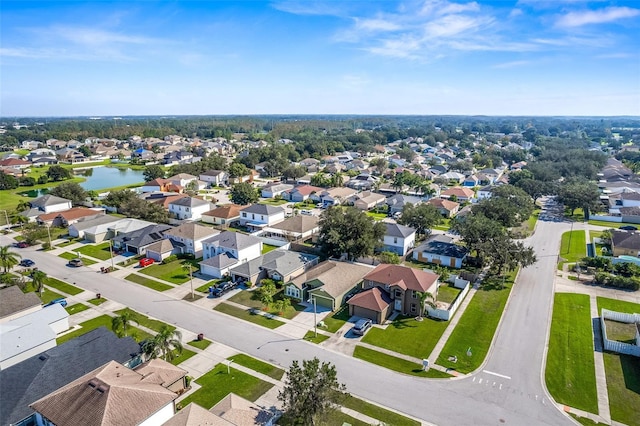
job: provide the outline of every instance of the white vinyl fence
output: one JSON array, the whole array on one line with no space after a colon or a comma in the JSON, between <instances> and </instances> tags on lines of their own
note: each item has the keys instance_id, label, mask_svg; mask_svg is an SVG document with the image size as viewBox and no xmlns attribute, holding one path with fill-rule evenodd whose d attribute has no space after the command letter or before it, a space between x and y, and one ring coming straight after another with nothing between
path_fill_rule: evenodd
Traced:
<instances>
[{"instance_id":1,"label":"white vinyl fence","mask_svg":"<svg viewBox=\"0 0 640 426\"><path fill-rule=\"evenodd\" d=\"M636 343L635 345L607 339L605 319L625 323L635 324L640 323L640 314L629 314L606 310L607 309L602 309L601 316L600 318L604 345L604 349L610 351L640 357L640 335L636 329Z\"/></svg>"},{"instance_id":2,"label":"white vinyl fence","mask_svg":"<svg viewBox=\"0 0 640 426\"><path fill-rule=\"evenodd\" d=\"M465 280L460 279L455 276L455 281L448 280L454 282L454 287L458 288L462 288L462 290L450 305L447 309L442 309L427 307L427 314L429 317L449 321L453 316L470 290L470 282Z\"/></svg>"}]
</instances>

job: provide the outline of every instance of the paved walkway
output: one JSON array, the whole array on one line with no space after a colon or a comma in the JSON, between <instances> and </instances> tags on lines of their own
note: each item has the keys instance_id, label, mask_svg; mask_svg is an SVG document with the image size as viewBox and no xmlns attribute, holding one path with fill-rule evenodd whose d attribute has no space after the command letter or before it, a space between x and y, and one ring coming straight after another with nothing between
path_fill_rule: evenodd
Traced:
<instances>
[{"instance_id":1,"label":"paved walkway","mask_svg":"<svg viewBox=\"0 0 640 426\"><path fill-rule=\"evenodd\" d=\"M604 364L603 351L602 332L600 324L596 298L594 295L590 295L590 305L593 328L594 340L594 351L595 371L597 387L598 405L598 412L600 416L606 423L610 423L611 419L609 405L609 401L606 377L606 373Z\"/></svg>"}]
</instances>

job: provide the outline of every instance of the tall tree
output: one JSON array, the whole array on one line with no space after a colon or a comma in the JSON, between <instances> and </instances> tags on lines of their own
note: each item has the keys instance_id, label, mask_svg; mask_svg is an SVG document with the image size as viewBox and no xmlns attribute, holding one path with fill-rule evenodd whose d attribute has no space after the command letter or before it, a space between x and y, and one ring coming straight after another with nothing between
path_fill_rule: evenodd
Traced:
<instances>
[{"instance_id":1,"label":"tall tree","mask_svg":"<svg viewBox=\"0 0 640 426\"><path fill-rule=\"evenodd\" d=\"M163 167L159 165L149 165L144 168L143 176L146 182L148 182L158 178L164 178L165 174L165 171Z\"/></svg>"},{"instance_id":2,"label":"tall tree","mask_svg":"<svg viewBox=\"0 0 640 426\"><path fill-rule=\"evenodd\" d=\"M112 318L112 330L120 337L127 336L127 329L131 323L137 321L134 321L132 313L128 309L117 316Z\"/></svg>"},{"instance_id":3,"label":"tall tree","mask_svg":"<svg viewBox=\"0 0 640 426\"><path fill-rule=\"evenodd\" d=\"M418 235L426 236L430 235L433 227L442 222L442 216L434 205L424 204L417 204L419 205L407 204L403 207L402 215L397 221L399 224L408 226L414 228Z\"/></svg>"},{"instance_id":4,"label":"tall tree","mask_svg":"<svg viewBox=\"0 0 640 426\"><path fill-rule=\"evenodd\" d=\"M49 192L49 194L70 200L71 200L74 205L79 205L83 203L88 196L87 192L78 184L74 182L65 182L53 188Z\"/></svg>"},{"instance_id":5,"label":"tall tree","mask_svg":"<svg viewBox=\"0 0 640 426\"><path fill-rule=\"evenodd\" d=\"M572 216L576 208L582 208L584 213L584 220L588 220L591 212L597 211L601 208L600 193L596 184L587 180L575 179L561 185L558 191L558 201L570 209Z\"/></svg>"},{"instance_id":6,"label":"tall tree","mask_svg":"<svg viewBox=\"0 0 640 426\"><path fill-rule=\"evenodd\" d=\"M32 283L36 290L39 294L41 297L44 290L44 285L46 282L48 277L46 273L40 270L36 270L32 275Z\"/></svg>"},{"instance_id":7,"label":"tall tree","mask_svg":"<svg viewBox=\"0 0 640 426\"><path fill-rule=\"evenodd\" d=\"M235 178L246 176L249 172L249 169L244 164L235 162L229 166L229 173L230 177Z\"/></svg>"},{"instance_id":8,"label":"tall tree","mask_svg":"<svg viewBox=\"0 0 640 426\"><path fill-rule=\"evenodd\" d=\"M386 231L385 225L381 222L377 222L363 212L351 207L339 207L329 207L323 212L320 222L319 242L322 252L329 257L341 258L345 253L349 260L354 260L360 257L372 254L375 248L381 245L380 241Z\"/></svg>"},{"instance_id":9,"label":"tall tree","mask_svg":"<svg viewBox=\"0 0 640 426\"><path fill-rule=\"evenodd\" d=\"M294 425L311 425L322 424L325 416L334 406L340 402L346 389L345 385L338 382L335 366L326 362L321 363L317 357L310 360L303 360L301 367L298 361L294 360L287 374L284 388L278 393L278 399L283 402L285 422Z\"/></svg>"},{"instance_id":10,"label":"tall tree","mask_svg":"<svg viewBox=\"0 0 640 426\"><path fill-rule=\"evenodd\" d=\"M229 193L231 201L235 204L242 205L246 205L254 203L259 200L259 196L256 188L254 188L252 184L248 182L242 182L232 186Z\"/></svg>"},{"instance_id":11,"label":"tall tree","mask_svg":"<svg viewBox=\"0 0 640 426\"><path fill-rule=\"evenodd\" d=\"M175 354L181 354L183 350L183 347L181 342L182 336L180 332L172 328L167 325L163 325L157 334L153 338L149 339L142 344L143 351L148 357L153 358L160 357L166 361L171 361L175 358Z\"/></svg>"},{"instance_id":12,"label":"tall tree","mask_svg":"<svg viewBox=\"0 0 640 426\"><path fill-rule=\"evenodd\" d=\"M533 213L534 207L531 197L521 189L511 185L497 186L493 191L490 198L483 200L475 206L473 208L474 213L479 213L492 220L499 222L502 226L509 227L513 227L518 225L529 217Z\"/></svg>"},{"instance_id":13,"label":"tall tree","mask_svg":"<svg viewBox=\"0 0 640 426\"><path fill-rule=\"evenodd\" d=\"M11 269L19 263L19 259L21 259L21 255L11 250L11 246L8 245L0 247L0 265L4 268L4 273L8 273Z\"/></svg>"},{"instance_id":14,"label":"tall tree","mask_svg":"<svg viewBox=\"0 0 640 426\"><path fill-rule=\"evenodd\" d=\"M72 174L70 170L61 166L57 165L51 165L47 171L46 174L50 180L55 181L59 181L72 178Z\"/></svg>"}]
</instances>

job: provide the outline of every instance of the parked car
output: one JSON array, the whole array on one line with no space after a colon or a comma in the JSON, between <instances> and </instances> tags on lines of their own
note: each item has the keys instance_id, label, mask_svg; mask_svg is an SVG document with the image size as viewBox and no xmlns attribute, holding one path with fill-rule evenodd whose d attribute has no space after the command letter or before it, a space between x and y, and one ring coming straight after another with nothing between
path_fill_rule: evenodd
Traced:
<instances>
[{"instance_id":1,"label":"parked car","mask_svg":"<svg viewBox=\"0 0 640 426\"><path fill-rule=\"evenodd\" d=\"M234 283L230 281L225 281L227 282L222 282L216 285L211 292L212 296L215 297L220 297L235 287Z\"/></svg>"},{"instance_id":2,"label":"parked car","mask_svg":"<svg viewBox=\"0 0 640 426\"><path fill-rule=\"evenodd\" d=\"M29 259L23 259L19 262L19 266L27 267L31 267L35 265L35 263L33 260Z\"/></svg>"},{"instance_id":3,"label":"parked car","mask_svg":"<svg viewBox=\"0 0 640 426\"><path fill-rule=\"evenodd\" d=\"M140 258L139 265L141 267L145 267L151 265L155 262L154 259L148 258L142 258L141 260Z\"/></svg>"},{"instance_id":4,"label":"parked car","mask_svg":"<svg viewBox=\"0 0 640 426\"><path fill-rule=\"evenodd\" d=\"M68 303L65 298L57 298L59 299L55 299L44 305L44 307L46 307L51 306L55 304L59 304L63 307L66 307Z\"/></svg>"},{"instance_id":5,"label":"parked car","mask_svg":"<svg viewBox=\"0 0 640 426\"><path fill-rule=\"evenodd\" d=\"M360 335L364 335L368 329L372 327L372 321L369 319L359 319L355 324L352 330L353 330L354 334Z\"/></svg>"},{"instance_id":6,"label":"parked car","mask_svg":"<svg viewBox=\"0 0 640 426\"><path fill-rule=\"evenodd\" d=\"M24 242L19 242L14 245L18 248L25 248L29 247L29 244L23 241Z\"/></svg>"},{"instance_id":7,"label":"parked car","mask_svg":"<svg viewBox=\"0 0 640 426\"><path fill-rule=\"evenodd\" d=\"M622 226L618 229L622 230L637 231L638 229L637 227L628 225L626 226Z\"/></svg>"},{"instance_id":8,"label":"parked car","mask_svg":"<svg viewBox=\"0 0 640 426\"><path fill-rule=\"evenodd\" d=\"M78 267L83 266L83 261L79 258L76 258L69 260L68 265L74 267Z\"/></svg>"}]
</instances>

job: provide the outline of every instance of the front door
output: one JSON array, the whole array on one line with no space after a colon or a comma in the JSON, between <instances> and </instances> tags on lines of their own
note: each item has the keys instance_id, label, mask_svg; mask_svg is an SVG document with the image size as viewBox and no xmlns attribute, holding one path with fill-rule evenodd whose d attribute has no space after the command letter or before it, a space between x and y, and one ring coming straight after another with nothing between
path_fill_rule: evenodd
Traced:
<instances>
[{"instance_id":1,"label":"front door","mask_svg":"<svg viewBox=\"0 0 640 426\"><path fill-rule=\"evenodd\" d=\"M400 299L395 299L394 308L394 310L399 311L403 310L402 309L402 300Z\"/></svg>"}]
</instances>

